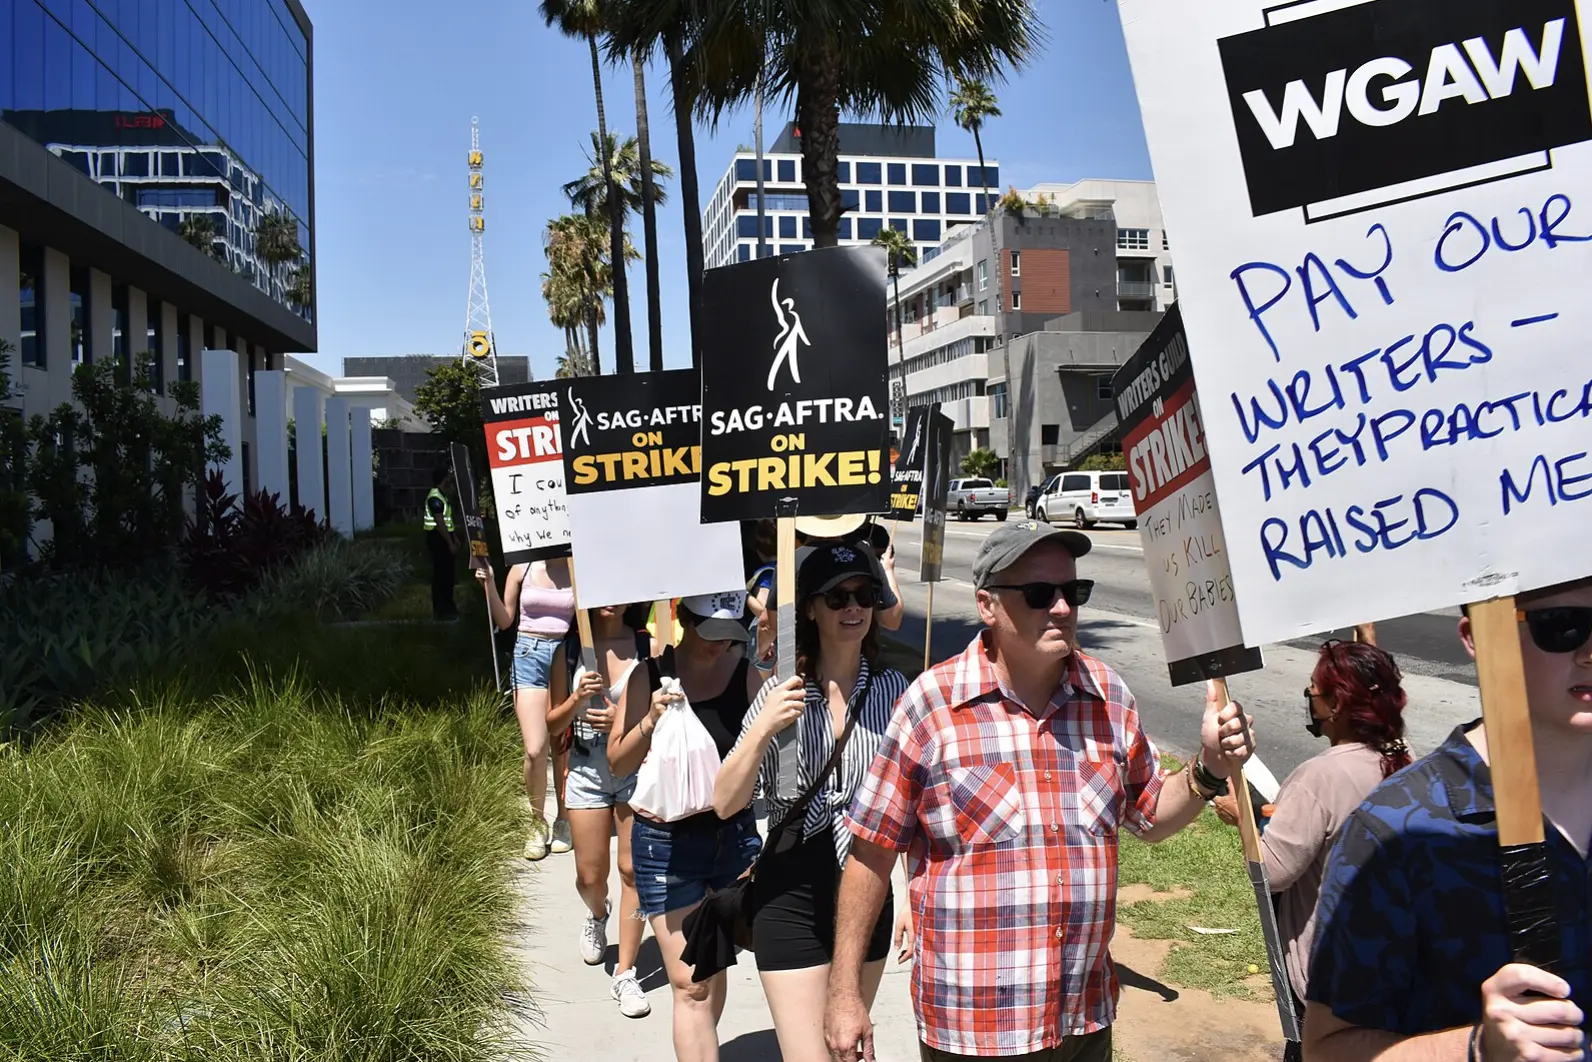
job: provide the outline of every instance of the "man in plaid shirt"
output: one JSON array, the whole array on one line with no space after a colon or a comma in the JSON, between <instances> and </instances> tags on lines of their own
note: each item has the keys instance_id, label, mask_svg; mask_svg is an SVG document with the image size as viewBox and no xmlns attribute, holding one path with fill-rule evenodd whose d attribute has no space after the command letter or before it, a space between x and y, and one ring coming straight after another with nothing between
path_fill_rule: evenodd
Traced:
<instances>
[{"instance_id":1,"label":"man in plaid shirt","mask_svg":"<svg viewBox=\"0 0 1592 1062\"><path fill-rule=\"evenodd\" d=\"M1207 702L1200 755L1185 772L1167 777L1154 744L1142 731L1132 695L1114 670L1076 649L1077 612L1094 585L1077 577L1076 562L1092 545L1085 535L1031 522L1013 522L990 534L973 565L978 612L987 629L960 655L923 674L902 697L869 776L851 808L850 826L856 839L841 884L826 1023L829 1051L842 1062L873 1058L872 1027L859 988L864 949L887 892L893 859L904 850L909 859L909 902L916 933L913 991L924 1062L963 1058L1017 1058L1048 1062L1108 1062L1118 986L1107 948L1114 931L1119 826L1153 844L1192 822L1207 801L1224 790L1230 762L1242 763L1252 752L1238 705Z\"/></svg>"}]
</instances>

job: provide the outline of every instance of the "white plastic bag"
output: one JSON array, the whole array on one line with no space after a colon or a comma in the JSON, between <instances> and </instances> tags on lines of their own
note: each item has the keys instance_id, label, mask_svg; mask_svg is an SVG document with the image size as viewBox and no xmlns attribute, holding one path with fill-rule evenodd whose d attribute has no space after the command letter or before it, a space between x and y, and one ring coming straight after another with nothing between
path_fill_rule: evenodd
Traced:
<instances>
[{"instance_id":1,"label":"white plastic bag","mask_svg":"<svg viewBox=\"0 0 1592 1062\"><path fill-rule=\"evenodd\" d=\"M665 709L654 731L649 752L638 771L636 787L630 803L636 809L661 822L674 822L713 809L714 782L722 762L713 739L683 697ZM662 680L666 692L682 693L678 679L666 675Z\"/></svg>"}]
</instances>

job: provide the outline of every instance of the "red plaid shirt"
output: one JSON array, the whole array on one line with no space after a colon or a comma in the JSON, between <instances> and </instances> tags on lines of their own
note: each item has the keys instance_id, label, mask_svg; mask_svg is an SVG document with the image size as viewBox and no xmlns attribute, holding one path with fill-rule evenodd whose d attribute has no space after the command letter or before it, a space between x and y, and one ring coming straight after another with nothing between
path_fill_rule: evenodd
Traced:
<instances>
[{"instance_id":1,"label":"red plaid shirt","mask_svg":"<svg viewBox=\"0 0 1592 1062\"><path fill-rule=\"evenodd\" d=\"M1072 655L1062 684L1046 707L1033 713L999 682L981 635L965 652L921 675L903 695L872 768L849 813L855 837L909 856L909 900L916 932L913 996L922 1040L930 1047L958 1054L989 1056L1023 1055L1059 1047L1063 1038L1098 1031L1114 1020L1118 984L1107 950L1115 925L1118 827L1139 831L1149 828L1164 780L1157 750L1142 730L1131 693L1115 671L1081 652Z\"/></svg>"}]
</instances>

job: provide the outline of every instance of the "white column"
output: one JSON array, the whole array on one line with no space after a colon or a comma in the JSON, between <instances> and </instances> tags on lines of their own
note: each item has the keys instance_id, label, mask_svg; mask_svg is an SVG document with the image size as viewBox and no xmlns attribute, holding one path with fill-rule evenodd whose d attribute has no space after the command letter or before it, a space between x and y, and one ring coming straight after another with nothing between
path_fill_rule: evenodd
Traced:
<instances>
[{"instance_id":1,"label":"white column","mask_svg":"<svg viewBox=\"0 0 1592 1062\"><path fill-rule=\"evenodd\" d=\"M256 372L255 381L256 405L255 427L256 441L254 446L261 490L277 494L284 504L288 503L290 491L287 457L285 373L281 371Z\"/></svg>"},{"instance_id":2,"label":"white column","mask_svg":"<svg viewBox=\"0 0 1592 1062\"><path fill-rule=\"evenodd\" d=\"M332 528L345 536L351 536L354 530L354 520L351 477L351 449L349 403L344 398L329 398L325 404L327 468L328 514Z\"/></svg>"},{"instance_id":3,"label":"white column","mask_svg":"<svg viewBox=\"0 0 1592 1062\"><path fill-rule=\"evenodd\" d=\"M242 496L243 486L242 443L242 411L239 399L237 354L229 350L205 349L202 355L201 405L204 415L221 417L221 440L230 450L230 458L220 466L228 492Z\"/></svg>"},{"instance_id":4,"label":"white column","mask_svg":"<svg viewBox=\"0 0 1592 1062\"><path fill-rule=\"evenodd\" d=\"M357 406L351 410L352 494L353 520L355 531L366 531L374 528L374 495L371 409Z\"/></svg>"},{"instance_id":5,"label":"white column","mask_svg":"<svg viewBox=\"0 0 1592 1062\"><path fill-rule=\"evenodd\" d=\"M327 516L325 484L323 478L323 448L321 426L320 394L311 387L301 386L294 389L293 404L298 492L296 503L314 512L318 520L325 520Z\"/></svg>"}]
</instances>

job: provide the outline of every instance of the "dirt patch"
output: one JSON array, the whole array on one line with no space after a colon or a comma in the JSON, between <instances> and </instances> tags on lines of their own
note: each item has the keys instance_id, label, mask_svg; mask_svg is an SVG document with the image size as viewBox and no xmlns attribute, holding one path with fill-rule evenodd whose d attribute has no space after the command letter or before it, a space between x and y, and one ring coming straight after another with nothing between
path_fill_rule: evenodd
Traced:
<instances>
[{"instance_id":1,"label":"dirt patch","mask_svg":"<svg viewBox=\"0 0 1592 1062\"><path fill-rule=\"evenodd\" d=\"M1121 1054L1127 1058L1160 1062L1276 1062L1282 1055L1282 1039L1275 1005L1228 998L1218 1000L1207 992L1168 985L1159 980L1158 972L1174 942L1157 940L1139 940L1119 924L1110 949L1122 987L1113 1039ZM1128 902L1130 887L1122 890L1120 902ZM1136 899L1155 898L1148 893Z\"/></svg>"},{"instance_id":2,"label":"dirt patch","mask_svg":"<svg viewBox=\"0 0 1592 1062\"><path fill-rule=\"evenodd\" d=\"M1180 886L1168 892L1157 891L1149 884L1132 884L1119 887L1117 897L1118 907L1144 901L1163 902L1190 898L1193 894L1190 890Z\"/></svg>"}]
</instances>

